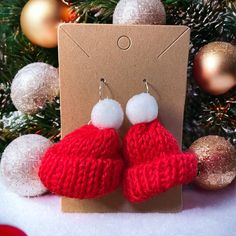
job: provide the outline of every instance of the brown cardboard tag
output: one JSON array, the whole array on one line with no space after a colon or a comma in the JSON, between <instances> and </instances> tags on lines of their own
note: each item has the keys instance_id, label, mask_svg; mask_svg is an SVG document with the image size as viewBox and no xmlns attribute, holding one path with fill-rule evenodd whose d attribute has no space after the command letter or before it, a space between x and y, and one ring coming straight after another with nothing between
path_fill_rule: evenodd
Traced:
<instances>
[{"instance_id":1,"label":"brown cardboard tag","mask_svg":"<svg viewBox=\"0 0 236 236\"><path fill-rule=\"evenodd\" d=\"M183 119L186 88L186 77L190 31L186 26L168 26L112 25L78 24L62 24L59 29L59 57L60 69L62 137L80 126L89 122L90 118L90 113L94 104L98 102L99 97L98 90L100 79L105 78L109 84L110 96L120 102L124 109L128 99L134 95L146 91L142 79L147 79L150 85L150 93L157 98L159 106L159 118L166 128L172 132L181 146L182 137ZM182 208L181 187L180 185L142 204L130 204L124 199L120 190L100 199L90 200L82 200L62 198L62 210L65 212L153 212L157 211L166 212L173 212L178 211ZM122 137L126 133L130 125L126 119L120 133Z\"/></svg>"}]
</instances>

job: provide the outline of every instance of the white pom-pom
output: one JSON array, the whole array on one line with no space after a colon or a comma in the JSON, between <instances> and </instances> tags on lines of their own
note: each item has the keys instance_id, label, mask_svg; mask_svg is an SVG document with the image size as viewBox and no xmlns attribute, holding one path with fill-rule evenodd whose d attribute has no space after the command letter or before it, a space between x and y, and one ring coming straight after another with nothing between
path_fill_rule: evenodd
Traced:
<instances>
[{"instance_id":1,"label":"white pom-pom","mask_svg":"<svg viewBox=\"0 0 236 236\"><path fill-rule=\"evenodd\" d=\"M129 120L132 124L145 123L151 122L152 121L156 119L158 115L158 105L156 100L154 97L147 93L142 93L132 97L128 102L126 106L126 114Z\"/></svg>"},{"instance_id":2,"label":"white pom-pom","mask_svg":"<svg viewBox=\"0 0 236 236\"><path fill-rule=\"evenodd\" d=\"M93 125L99 128L112 128L119 129L121 126L123 122L124 118L124 113L121 106L117 101L110 99L106 99L99 101L93 108L91 114L91 120Z\"/></svg>"}]
</instances>

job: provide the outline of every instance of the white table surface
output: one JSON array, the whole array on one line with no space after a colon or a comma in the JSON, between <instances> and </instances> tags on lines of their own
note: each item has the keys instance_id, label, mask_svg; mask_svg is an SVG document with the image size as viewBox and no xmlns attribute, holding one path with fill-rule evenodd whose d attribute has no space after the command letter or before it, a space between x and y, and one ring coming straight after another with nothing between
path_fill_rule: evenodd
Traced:
<instances>
[{"instance_id":1,"label":"white table surface","mask_svg":"<svg viewBox=\"0 0 236 236\"><path fill-rule=\"evenodd\" d=\"M193 189L186 189L183 194L184 204L184 208L182 212L173 214L161 213L146 213L140 214L128 213L106 214L76 214L62 213L60 210L60 198L52 195L47 195L36 198L23 198L7 190L0 180L0 224L8 224L16 226L22 229L30 236L111 236L175 236L236 236L236 183L223 190L216 192L209 192Z\"/></svg>"}]
</instances>

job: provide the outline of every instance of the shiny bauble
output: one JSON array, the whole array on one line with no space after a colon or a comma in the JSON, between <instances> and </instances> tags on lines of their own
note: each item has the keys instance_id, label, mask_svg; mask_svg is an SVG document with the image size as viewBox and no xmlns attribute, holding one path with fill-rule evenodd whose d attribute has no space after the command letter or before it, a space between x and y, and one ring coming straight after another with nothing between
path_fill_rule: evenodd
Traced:
<instances>
[{"instance_id":1,"label":"shiny bauble","mask_svg":"<svg viewBox=\"0 0 236 236\"><path fill-rule=\"evenodd\" d=\"M3 236L27 236L27 234L23 232L23 231L16 227L15 226L5 225L0 224L0 235Z\"/></svg>"},{"instance_id":2,"label":"shiny bauble","mask_svg":"<svg viewBox=\"0 0 236 236\"><path fill-rule=\"evenodd\" d=\"M47 102L51 102L59 93L59 85L58 70L54 67L47 64L38 62L39 63L32 63L24 67L20 70L18 72L14 78L12 82L11 89L11 98L16 109L24 113L33 114L37 112L38 110L43 109Z\"/></svg>"},{"instance_id":3,"label":"shiny bauble","mask_svg":"<svg viewBox=\"0 0 236 236\"><path fill-rule=\"evenodd\" d=\"M221 95L226 93L236 85L236 46L229 43L223 42L212 42L201 48L195 57L194 62L193 71L194 69L194 77L199 86L205 91L212 95Z\"/></svg>"},{"instance_id":4,"label":"shiny bauble","mask_svg":"<svg viewBox=\"0 0 236 236\"><path fill-rule=\"evenodd\" d=\"M209 135L198 139L191 145L190 150L196 154L198 158L198 171L199 173L195 180L196 185L204 189L209 190L217 190L222 189L229 185L235 178L236 174L236 151L232 144L223 137L213 135Z\"/></svg>"},{"instance_id":5,"label":"shiny bauble","mask_svg":"<svg viewBox=\"0 0 236 236\"><path fill-rule=\"evenodd\" d=\"M58 0L29 0L23 8L21 13L20 22L21 28L26 37L34 44L46 48L53 48L57 46L57 27L60 20L58 12L59 12L59 4Z\"/></svg>"},{"instance_id":6,"label":"shiny bauble","mask_svg":"<svg viewBox=\"0 0 236 236\"><path fill-rule=\"evenodd\" d=\"M117 5L114 12L113 17L113 24L139 24L144 25L149 24L158 25L162 25L166 23L166 15L164 6L160 0L120 0Z\"/></svg>"},{"instance_id":7,"label":"shiny bauble","mask_svg":"<svg viewBox=\"0 0 236 236\"><path fill-rule=\"evenodd\" d=\"M59 15L61 22L69 23L70 22L74 22L78 17L79 19L79 15L73 10L69 4L66 4L62 2L60 4L59 11Z\"/></svg>"},{"instance_id":8,"label":"shiny bauble","mask_svg":"<svg viewBox=\"0 0 236 236\"><path fill-rule=\"evenodd\" d=\"M40 195L46 192L47 190L43 185L40 180L38 176L38 170L43 156L45 152L52 144L49 140L39 135L33 134L21 136L12 141L6 148L3 153L1 161L1 173L3 180L8 188L14 192L21 196L31 197Z\"/></svg>"}]
</instances>

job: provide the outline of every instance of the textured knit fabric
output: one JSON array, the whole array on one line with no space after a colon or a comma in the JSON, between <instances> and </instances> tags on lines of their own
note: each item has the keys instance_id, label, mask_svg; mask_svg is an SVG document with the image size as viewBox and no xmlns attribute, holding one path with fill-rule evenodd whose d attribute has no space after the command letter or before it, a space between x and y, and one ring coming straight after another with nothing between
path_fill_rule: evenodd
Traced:
<instances>
[{"instance_id":1,"label":"textured knit fabric","mask_svg":"<svg viewBox=\"0 0 236 236\"><path fill-rule=\"evenodd\" d=\"M184 184L192 181L197 174L197 157L192 153L182 153L179 148L176 140L171 133L164 128L157 119L149 123L138 124L131 127L124 140L124 153L127 163L127 169L125 172L123 186L124 194L130 202L141 202L169 189L177 185Z\"/></svg>"},{"instance_id":2,"label":"textured knit fabric","mask_svg":"<svg viewBox=\"0 0 236 236\"><path fill-rule=\"evenodd\" d=\"M39 177L48 190L56 194L72 198L86 199L99 197L107 194L115 190L121 182L124 163L122 157L120 147L119 137L114 129L100 129L92 125L86 125L69 134L58 143L51 147L46 153L42 161L39 171Z\"/></svg>"}]
</instances>

